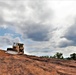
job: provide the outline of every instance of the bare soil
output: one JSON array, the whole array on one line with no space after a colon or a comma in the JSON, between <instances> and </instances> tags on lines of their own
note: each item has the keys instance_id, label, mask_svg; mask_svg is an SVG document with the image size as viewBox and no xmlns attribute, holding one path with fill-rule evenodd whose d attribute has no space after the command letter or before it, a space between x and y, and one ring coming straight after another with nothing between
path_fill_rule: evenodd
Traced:
<instances>
[{"instance_id":1,"label":"bare soil","mask_svg":"<svg viewBox=\"0 0 76 75\"><path fill-rule=\"evenodd\" d=\"M76 75L76 61L72 60L64 60L60 59L46 58L39 57L27 55L21 55L13 54L9 54L2 50L0 50L0 75Z\"/></svg>"}]
</instances>

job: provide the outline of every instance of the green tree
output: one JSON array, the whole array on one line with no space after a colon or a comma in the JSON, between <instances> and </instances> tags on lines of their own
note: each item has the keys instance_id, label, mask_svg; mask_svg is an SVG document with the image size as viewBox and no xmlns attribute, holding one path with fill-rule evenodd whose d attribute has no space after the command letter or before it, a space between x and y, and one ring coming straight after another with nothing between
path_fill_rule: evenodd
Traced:
<instances>
[{"instance_id":1,"label":"green tree","mask_svg":"<svg viewBox=\"0 0 76 75\"><path fill-rule=\"evenodd\" d=\"M70 54L70 58L74 60L76 60L76 53L72 53L74 54Z\"/></svg>"},{"instance_id":2,"label":"green tree","mask_svg":"<svg viewBox=\"0 0 76 75\"><path fill-rule=\"evenodd\" d=\"M54 55L54 58L63 59L63 54L58 52Z\"/></svg>"}]
</instances>

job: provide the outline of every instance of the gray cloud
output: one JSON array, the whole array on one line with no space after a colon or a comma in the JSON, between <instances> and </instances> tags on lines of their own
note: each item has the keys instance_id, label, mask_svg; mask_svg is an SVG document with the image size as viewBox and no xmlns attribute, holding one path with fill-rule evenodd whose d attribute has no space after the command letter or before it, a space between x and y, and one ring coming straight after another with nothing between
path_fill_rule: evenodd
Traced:
<instances>
[{"instance_id":1,"label":"gray cloud","mask_svg":"<svg viewBox=\"0 0 76 75\"><path fill-rule=\"evenodd\" d=\"M35 41L48 41L49 39L49 35L48 37L49 31L50 30L48 26L38 23L32 23L27 25L26 25L23 27L21 28L23 29L19 28L21 29L23 33L23 37L26 38L26 37ZM24 35L25 35L25 36L24 37Z\"/></svg>"},{"instance_id":2,"label":"gray cloud","mask_svg":"<svg viewBox=\"0 0 76 75\"><path fill-rule=\"evenodd\" d=\"M76 41L76 23L70 27L66 33L64 37L69 40Z\"/></svg>"},{"instance_id":3,"label":"gray cloud","mask_svg":"<svg viewBox=\"0 0 76 75\"><path fill-rule=\"evenodd\" d=\"M61 39L65 38L66 40L60 42L59 47L63 47L72 46L76 46L76 22L68 28L64 35Z\"/></svg>"},{"instance_id":4,"label":"gray cloud","mask_svg":"<svg viewBox=\"0 0 76 75\"><path fill-rule=\"evenodd\" d=\"M30 0L29 2L29 6L33 11L35 18L40 19L42 23L43 22L44 22L50 19L50 21L53 16L53 12L51 8L51 11L46 5L46 1L44 0L40 1L42 0L35 0L37 1L33 0L33 1Z\"/></svg>"},{"instance_id":5,"label":"gray cloud","mask_svg":"<svg viewBox=\"0 0 76 75\"><path fill-rule=\"evenodd\" d=\"M12 34L6 34L8 35L5 34L4 36L0 36L0 47L4 47L8 45L12 45L14 41L15 42L19 42L20 40L18 37L14 38L10 35Z\"/></svg>"},{"instance_id":6,"label":"gray cloud","mask_svg":"<svg viewBox=\"0 0 76 75\"><path fill-rule=\"evenodd\" d=\"M40 1L40 0L35 1L35 0L30 1L32 0L26 1L28 0L22 1L15 1L9 0L11 1L7 0L9 1L2 1L0 4L1 10L0 10L3 14L0 15L1 17L1 19L0 26L7 25L5 26L10 27L16 30L15 31L15 32L21 34L23 38L27 38L31 39L35 41L47 41L50 39L48 38L52 38L48 35L50 30L51 31L52 31L51 24L48 24L49 18L51 21L52 15L52 10L49 10L49 9L46 4L44 0Z\"/></svg>"},{"instance_id":7,"label":"gray cloud","mask_svg":"<svg viewBox=\"0 0 76 75\"><path fill-rule=\"evenodd\" d=\"M73 41L67 40L67 39L59 42L59 47L61 48L69 46L72 46L73 45Z\"/></svg>"}]
</instances>

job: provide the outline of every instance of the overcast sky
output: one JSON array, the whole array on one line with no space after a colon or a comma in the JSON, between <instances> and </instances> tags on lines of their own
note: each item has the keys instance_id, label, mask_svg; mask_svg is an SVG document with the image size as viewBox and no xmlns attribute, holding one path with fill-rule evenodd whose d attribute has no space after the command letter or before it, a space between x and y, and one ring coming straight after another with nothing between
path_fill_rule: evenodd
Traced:
<instances>
[{"instance_id":1,"label":"overcast sky","mask_svg":"<svg viewBox=\"0 0 76 75\"><path fill-rule=\"evenodd\" d=\"M21 42L25 44L25 53L33 55L41 56L44 55L53 55L57 52L61 52L63 53L65 57L69 56L70 54L76 52L76 1L72 0L0 0L0 47L1 49L5 49L10 46L11 46L13 42Z\"/></svg>"}]
</instances>

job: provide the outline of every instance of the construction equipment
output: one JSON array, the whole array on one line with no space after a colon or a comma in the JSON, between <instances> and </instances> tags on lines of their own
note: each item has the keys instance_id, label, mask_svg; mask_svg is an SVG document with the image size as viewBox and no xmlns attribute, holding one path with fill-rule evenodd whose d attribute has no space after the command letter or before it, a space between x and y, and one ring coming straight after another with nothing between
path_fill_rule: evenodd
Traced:
<instances>
[{"instance_id":1,"label":"construction equipment","mask_svg":"<svg viewBox=\"0 0 76 75\"><path fill-rule=\"evenodd\" d=\"M24 54L24 44L20 43L13 43L13 44L12 48L7 48L7 51L15 51L19 53L17 54Z\"/></svg>"}]
</instances>

